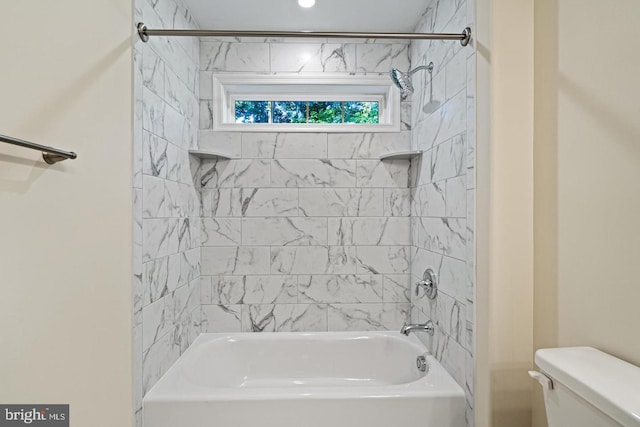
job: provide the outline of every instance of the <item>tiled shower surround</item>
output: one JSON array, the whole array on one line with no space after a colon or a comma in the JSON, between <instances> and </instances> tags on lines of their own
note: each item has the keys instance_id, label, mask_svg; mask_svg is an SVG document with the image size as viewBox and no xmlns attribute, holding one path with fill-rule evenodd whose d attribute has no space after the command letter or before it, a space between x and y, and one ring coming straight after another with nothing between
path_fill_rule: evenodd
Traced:
<instances>
[{"instance_id":1,"label":"tiled shower surround","mask_svg":"<svg viewBox=\"0 0 640 427\"><path fill-rule=\"evenodd\" d=\"M436 357L463 388L467 397L467 425L473 425L474 343L474 236L475 164L474 105L475 55L473 47L464 48L458 43L445 43L438 41L413 41L411 45L412 68L434 62L432 96L429 86L431 82L427 72L418 72L413 79L415 92L412 98L412 148L425 151L420 158L412 161L411 214L412 242L411 274L413 283L421 279L426 267L433 267L439 278L439 292L436 301L431 301L421 292L418 298L412 293L412 322L423 322L431 318L437 325L434 337L420 335ZM416 29L419 32L458 32L466 26L474 28L474 0L433 0L423 15Z\"/></svg>"},{"instance_id":2,"label":"tiled shower surround","mask_svg":"<svg viewBox=\"0 0 640 427\"><path fill-rule=\"evenodd\" d=\"M380 162L379 156L387 152L408 150L410 146L409 111L406 104L403 131L394 133L224 133L212 131L212 73L251 72L286 74L324 73L339 74L387 73L391 67L409 68L409 45L397 44L285 40L225 42L202 39L200 62L201 128L199 142L200 148L217 148L239 159L226 161L203 160L201 172L203 210L202 241L202 327L204 331L308 331L398 329L409 317L410 229L409 160Z\"/></svg>"},{"instance_id":3,"label":"tiled shower surround","mask_svg":"<svg viewBox=\"0 0 640 427\"><path fill-rule=\"evenodd\" d=\"M198 115L198 100L199 40L190 38L170 38L153 38L146 44L136 40L134 50L134 77L135 99L134 136L134 258L134 402L136 425L141 426L142 396L153 386L200 332L200 187L195 180L200 162L189 156L187 149L197 147ZM198 28L182 3L171 0L135 0L136 23L142 21L155 28Z\"/></svg>"},{"instance_id":4,"label":"tiled shower surround","mask_svg":"<svg viewBox=\"0 0 640 427\"><path fill-rule=\"evenodd\" d=\"M473 204L474 197L473 114L474 51L455 42L404 42L310 39L205 39L152 37L148 44L135 43L135 81L136 96L134 185L135 225L134 293L135 307L135 402L137 423L140 427L141 399L200 332L366 330L399 329L404 321L422 322L431 317L438 325L436 335L426 343L468 394L468 425L473 425ZM213 132L213 73L316 74L386 74L393 66L403 70L434 60L433 99L441 106L429 115L422 108L430 101L427 72L414 74L415 95L402 104L401 133L289 133ZM456 32L473 21L473 0L432 1L416 30ZM136 18L152 28L196 28L196 23L180 0L136 0ZM427 266L435 268L440 280L440 293L436 302L413 296L412 287ZM233 156L233 160L201 160L188 154L189 148L218 149ZM426 153L414 160L379 161L380 154L419 148Z\"/></svg>"}]
</instances>

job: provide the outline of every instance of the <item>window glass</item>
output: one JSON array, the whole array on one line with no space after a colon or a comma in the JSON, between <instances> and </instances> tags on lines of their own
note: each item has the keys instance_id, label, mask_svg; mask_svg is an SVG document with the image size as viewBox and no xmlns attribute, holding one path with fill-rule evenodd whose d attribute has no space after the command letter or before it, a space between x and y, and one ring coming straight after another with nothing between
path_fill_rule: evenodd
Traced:
<instances>
[{"instance_id":1,"label":"window glass","mask_svg":"<svg viewBox=\"0 0 640 427\"><path fill-rule=\"evenodd\" d=\"M268 101L254 101L242 100L235 102L235 119L236 123L270 123L270 113L271 103Z\"/></svg>"},{"instance_id":2,"label":"window glass","mask_svg":"<svg viewBox=\"0 0 640 427\"><path fill-rule=\"evenodd\" d=\"M275 101L273 104L273 123L307 123L307 102L283 101Z\"/></svg>"},{"instance_id":3,"label":"window glass","mask_svg":"<svg viewBox=\"0 0 640 427\"><path fill-rule=\"evenodd\" d=\"M343 113L342 102L309 102L309 123L319 123L328 124L343 123Z\"/></svg>"},{"instance_id":4,"label":"window glass","mask_svg":"<svg viewBox=\"0 0 640 427\"><path fill-rule=\"evenodd\" d=\"M369 124L375 124L379 123L379 107L378 102L344 102L344 123Z\"/></svg>"},{"instance_id":5,"label":"window glass","mask_svg":"<svg viewBox=\"0 0 640 427\"><path fill-rule=\"evenodd\" d=\"M235 104L235 123L282 123L303 124L307 123L314 124L379 124L379 101L283 101L249 100L237 100Z\"/></svg>"}]
</instances>

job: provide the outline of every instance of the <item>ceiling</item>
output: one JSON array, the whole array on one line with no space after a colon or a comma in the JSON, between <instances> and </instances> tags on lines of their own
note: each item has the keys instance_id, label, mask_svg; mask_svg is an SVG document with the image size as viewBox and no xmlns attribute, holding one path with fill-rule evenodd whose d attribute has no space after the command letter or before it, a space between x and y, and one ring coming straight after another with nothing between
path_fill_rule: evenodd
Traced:
<instances>
[{"instance_id":1,"label":"ceiling","mask_svg":"<svg viewBox=\"0 0 640 427\"><path fill-rule=\"evenodd\" d=\"M317 0L314 7L306 9L299 6L296 0L184 0L195 18L201 29L231 30L332 31L365 32L411 32L431 0Z\"/></svg>"}]
</instances>

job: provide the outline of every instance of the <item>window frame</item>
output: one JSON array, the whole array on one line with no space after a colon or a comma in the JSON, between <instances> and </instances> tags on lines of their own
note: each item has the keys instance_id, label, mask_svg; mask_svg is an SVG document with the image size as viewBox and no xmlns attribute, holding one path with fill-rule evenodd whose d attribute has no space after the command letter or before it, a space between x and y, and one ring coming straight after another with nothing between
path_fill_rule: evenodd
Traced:
<instances>
[{"instance_id":1,"label":"window frame","mask_svg":"<svg viewBox=\"0 0 640 427\"><path fill-rule=\"evenodd\" d=\"M213 129L218 131L257 132L329 132L338 133L361 132L400 132L400 94L387 75L336 75L328 74L282 75L221 73L213 75L214 99ZM235 123L235 100L272 101L374 101L379 103L379 124L369 124L339 123L333 124L301 123Z\"/></svg>"}]
</instances>

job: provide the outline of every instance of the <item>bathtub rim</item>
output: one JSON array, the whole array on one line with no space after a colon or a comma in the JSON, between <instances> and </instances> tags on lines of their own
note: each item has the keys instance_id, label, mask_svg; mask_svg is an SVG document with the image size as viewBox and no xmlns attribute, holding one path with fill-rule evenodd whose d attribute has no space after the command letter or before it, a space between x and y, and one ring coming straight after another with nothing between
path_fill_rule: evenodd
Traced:
<instances>
[{"instance_id":1,"label":"bathtub rim","mask_svg":"<svg viewBox=\"0 0 640 427\"><path fill-rule=\"evenodd\" d=\"M149 404L175 402L228 402L246 400L292 400L317 399L322 400L341 399L392 399L415 398L456 398L465 396L463 389L453 378L415 335L405 336L393 331L348 331L344 332L269 332L257 333L243 332L221 333L201 333L146 394L143 399L143 404ZM337 386L313 387L270 387L256 388L206 387L185 381L181 372L183 359L189 354L196 351L198 347L216 340L233 338L232 337L254 340L270 340L274 338L292 340L301 337L310 337L320 340L329 340L337 338L349 339L375 337L384 337L406 342L417 351L416 356L424 354L430 367L429 373L415 381L403 384L341 387Z\"/></svg>"}]
</instances>

